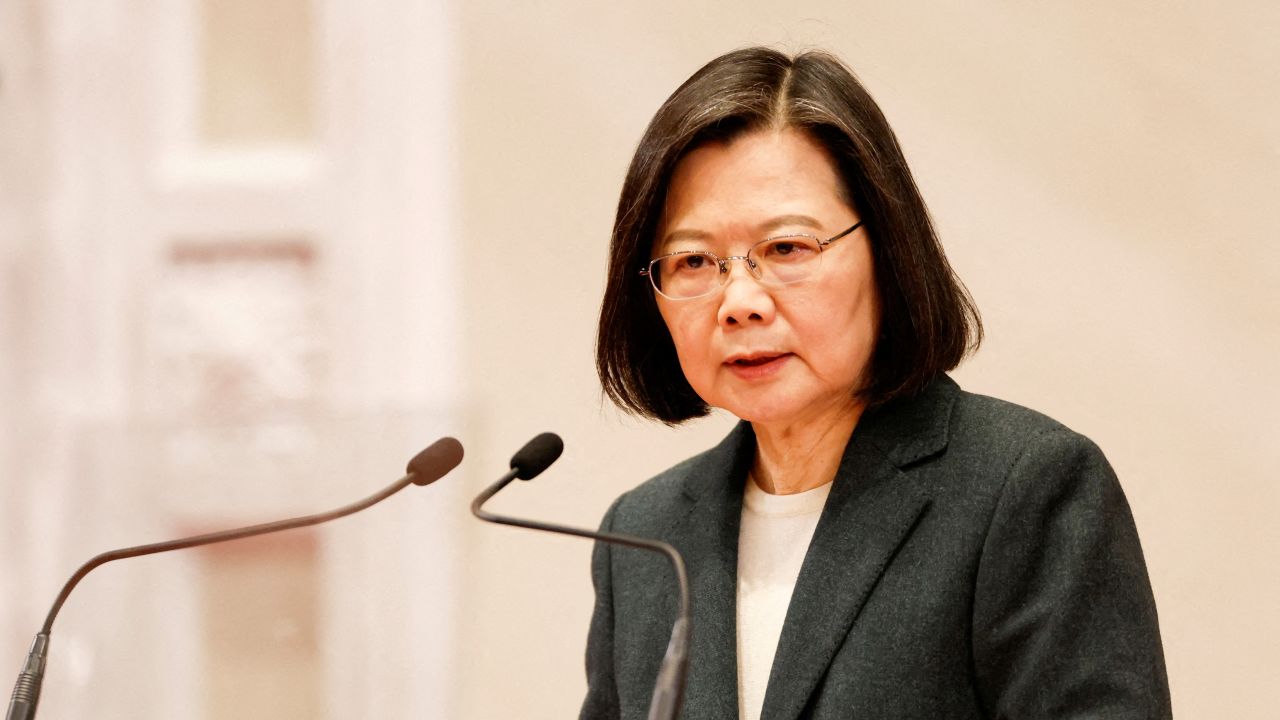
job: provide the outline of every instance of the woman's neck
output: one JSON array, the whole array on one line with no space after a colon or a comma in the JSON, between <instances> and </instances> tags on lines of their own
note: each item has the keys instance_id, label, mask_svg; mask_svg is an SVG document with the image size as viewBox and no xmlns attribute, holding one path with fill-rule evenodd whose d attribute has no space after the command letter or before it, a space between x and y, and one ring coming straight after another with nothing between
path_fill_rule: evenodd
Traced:
<instances>
[{"instance_id":1,"label":"woman's neck","mask_svg":"<svg viewBox=\"0 0 1280 720\"><path fill-rule=\"evenodd\" d=\"M861 403L853 402L811 419L781 426L752 423L757 443L756 454L751 471L752 477L759 487L769 493L781 495L800 493L833 481L848 442L861 416L864 407Z\"/></svg>"}]
</instances>

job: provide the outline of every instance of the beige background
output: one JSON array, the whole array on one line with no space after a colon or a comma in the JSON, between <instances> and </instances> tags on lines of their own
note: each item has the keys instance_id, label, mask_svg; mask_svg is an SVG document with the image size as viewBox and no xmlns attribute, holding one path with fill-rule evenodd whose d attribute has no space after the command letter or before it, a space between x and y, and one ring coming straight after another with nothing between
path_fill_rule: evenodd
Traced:
<instances>
[{"instance_id":1,"label":"beige background","mask_svg":"<svg viewBox=\"0 0 1280 720\"><path fill-rule=\"evenodd\" d=\"M567 440L564 459L536 483L511 488L494 509L593 526L615 495L718 439L732 421L721 416L673 430L622 417L600 399L591 352L613 205L631 151L654 109L681 80L713 55L747 44L830 48L848 61L880 102L902 141L954 264L985 314L988 344L955 375L964 387L1037 408L1094 438L1117 468L1139 524L1159 608L1177 716L1268 719L1280 673L1280 532L1277 528L1280 394L1270 372L1280 351L1280 203L1280 11L1274 3L741 3L401 2L358 12L351 3L281 0L269 30L318 47L310 62L292 45L270 83L311 72L314 118L295 94L259 124L270 141L318 146L306 156L238 154L201 167L222 177L285 177L269 197L225 189L197 197L163 192L150 158L110 192L74 189L83 167L132 167L162 122L111 97L169 97L185 76L162 73L113 32L195 45L156 4L118 0L54 11L30 0L0 10L0 319L3 332L0 468L0 595L0 682L11 676L61 577L92 552L181 530L320 509L377 486L419 438L451 431L469 448L462 470L405 504L330 531L270 575L321 584L321 611L276 587L284 617L266 633L321 661L280 664L276 696L327 694L320 704L333 717L570 718L583 691L582 649L591 600L588 543L473 523L463 513L468 497L504 470L510 453L537 431L556 430ZM279 243L282 236L317 248L307 271L276 267L247 290L288 309L278 321L289 326L318 306L313 350L283 357L226 352L247 365L283 363L302 388L288 418L264 430L263 410L216 418L254 437L232 459L279 458L250 474L253 491L198 459L172 460L174 423L208 427L207 404L158 411L126 402L187 351L145 339L182 330L154 318L152 298L230 292L221 273L162 282L168 249L192 233ZM255 649L182 638L264 615L175 585L162 609L110 588L175 575L158 564L87 582L59 622L44 716L257 717L218 693L228 655ZM128 688L124 656L169 685L160 708L140 715L128 692L95 679L112 672ZM231 82L214 82L205 128L244 133ZM230 572L224 558L177 571L193 586L253 583L257 572ZM205 472L204 500L151 502L157 486L176 494L190 466ZM267 379L235 407L279 406L291 381ZM114 136L65 127L84 102L115 124ZM107 235L86 240L85 206L104 208ZM234 43L202 46L251 60L262 48ZM99 164L67 149L102 145L115 154ZM98 503L83 500L85 463L94 474ZM229 440L206 430L194 433L197 448ZM314 706L302 700L260 717L286 716ZM212 331L213 352L242 340ZM364 707L347 692L356 686L379 699ZM170 373L171 390L206 381ZM93 623L141 628L104 636ZM143 483L135 469L159 466Z\"/></svg>"}]
</instances>

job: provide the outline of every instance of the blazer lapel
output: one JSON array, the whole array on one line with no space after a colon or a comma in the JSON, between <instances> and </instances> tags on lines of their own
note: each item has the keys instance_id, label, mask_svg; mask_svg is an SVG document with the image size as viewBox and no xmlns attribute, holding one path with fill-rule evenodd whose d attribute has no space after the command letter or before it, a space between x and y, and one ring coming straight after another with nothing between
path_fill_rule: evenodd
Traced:
<instances>
[{"instance_id":1,"label":"blazer lapel","mask_svg":"<svg viewBox=\"0 0 1280 720\"><path fill-rule=\"evenodd\" d=\"M957 387L945 376L918 397L864 416L849 443L797 580L773 664L761 717L769 720L793 720L800 715L886 567L930 500L904 476L900 468L945 448L950 410Z\"/></svg>"},{"instance_id":2,"label":"blazer lapel","mask_svg":"<svg viewBox=\"0 0 1280 720\"><path fill-rule=\"evenodd\" d=\"M683 491L692 502L688 513L677 521L670 531L670 542L685 556L690 576L693 616L689 676L684 710L681 716L684 720L720 720L737 716L736 603L736 580L743 485L754 451L754 437L748 424L741 422L725 440L688 472Z\"/></svg>"}]
</instances>

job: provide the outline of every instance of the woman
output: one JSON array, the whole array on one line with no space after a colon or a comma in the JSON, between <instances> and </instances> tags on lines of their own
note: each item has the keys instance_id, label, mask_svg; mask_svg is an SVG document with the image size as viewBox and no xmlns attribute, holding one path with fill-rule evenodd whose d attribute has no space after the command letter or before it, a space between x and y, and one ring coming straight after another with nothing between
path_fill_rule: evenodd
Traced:
<instances>
[{"instance_id":1,"label":"woman","mask_svg":"<svg viewBox=\"0 0 1280 720\"><path fill-rule=\"evenodd\" d=\"M663 473L617 499L602 522L605 530L659 538L680 549L690 570L694 604L692 651L683 718L1168 718L1169 699L1155 609L1133 521L1114 475L1097 446L1050 419L1018 406L963 392L946 375L982 337L977 311L948 265L894 135L873 100L839 61L824 53L782 54L758 47L721 56L694 74L660 108L636 151L619 203L596 354L605 393L632 412L674 425L720 406L743 420L720 445ZM592 562L597 599L586 653L589 687L582 718L643 718L675 612L674 581L662 557L599 544Z\"/></svg>"}]
</instances>

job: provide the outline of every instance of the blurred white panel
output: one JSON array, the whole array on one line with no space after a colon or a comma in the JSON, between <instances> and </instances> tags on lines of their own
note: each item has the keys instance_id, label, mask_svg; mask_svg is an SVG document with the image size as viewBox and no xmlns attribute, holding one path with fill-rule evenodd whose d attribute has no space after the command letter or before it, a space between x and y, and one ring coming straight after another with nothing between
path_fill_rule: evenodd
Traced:
<instances>
[{"instance_id":1,"label":"blurred white panel","mask_svg":"<svg viewBox=\"0 0 1280 720\"><path fill-rule=\"evenodd\" d=\"M324 386L324 363L329 351L325 344L324 319L320 317L314 247L305 239L244 237L225 240L179 240L170 245L169 262L150 303L148 358L155 364L145 370L151 378L146 404L160 411L221 422L284 415L301 415L314 409Z\"/></svg>"}]
</instances>

